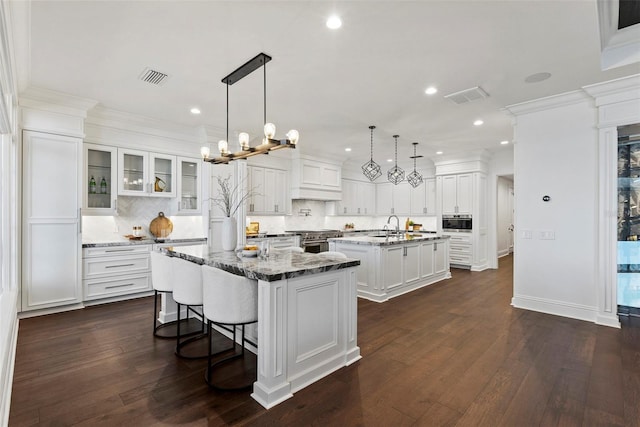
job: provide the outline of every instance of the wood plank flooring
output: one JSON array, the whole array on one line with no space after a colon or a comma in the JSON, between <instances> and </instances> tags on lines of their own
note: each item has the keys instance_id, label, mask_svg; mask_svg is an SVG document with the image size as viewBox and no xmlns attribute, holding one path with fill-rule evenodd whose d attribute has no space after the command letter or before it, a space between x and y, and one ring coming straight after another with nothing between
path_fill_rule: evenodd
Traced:
<instances>
[{"instance_id":1,"label":"wood plank flooring","mask_svg":"<svg viewBox=\"0 0 640 427\"><path fill-rule=\"evenodd\" d=\"M9 426L152 426L156 425L207 426L227 425L294 426L640 426L640 318L622 318L623 328L618 330L580 321L512 308L512 257L501 258L499 270L476 272L453 269L453 278L380 304L359 299L358 339L363 359L296 393L293 398L267 411L249 397L249 392L215 392L204 384L204 360L180 360L173 354L174 341L153 338L151 328L152 299L148 298L92 307L82 310L21 320L18 341Z\"/></svg>"}]
</instances>

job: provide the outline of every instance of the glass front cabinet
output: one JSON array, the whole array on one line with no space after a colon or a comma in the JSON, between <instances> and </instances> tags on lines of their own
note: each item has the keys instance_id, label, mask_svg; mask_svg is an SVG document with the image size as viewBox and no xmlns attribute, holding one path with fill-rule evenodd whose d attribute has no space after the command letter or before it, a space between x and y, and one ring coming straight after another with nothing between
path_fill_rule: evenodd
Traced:
<instances>
[{"instance_id":1,"label":"glass front cabinet","mask_svg":"<svg viewBox=\"0 0 640 427\"><path fill-rule=\"evenodd\" d=\"M118 149L118 195L135 196L170 197L176 197L176 156L146 152L137 150Z\"/></svg>"},{"instance_id":2,"label":"glass front cabinet","mask_svg":"<svg viewBox=\"0 0 640 427\"><path fill-rule=\"evenodd\" d=\"M178 171L178 214L186 215L189 214L197 214L201 213L201 196L200 169L202 162L200 159L181 157L177 157Z\"/></svg>"},{"instance_id":3,"label":"glass front cabinet","mask_svg":"<svg viewBox=\"0 0 640 427\"><path fill-rule=\"evenodd\" d=\"M116 157L117 149L113 147L84 143L84 162L85 166L84 173L83 210L83 214L104 215L111 215L115 214L117 207L117 193L113 187L116 181Z\"/></svg>"}]
</instances>

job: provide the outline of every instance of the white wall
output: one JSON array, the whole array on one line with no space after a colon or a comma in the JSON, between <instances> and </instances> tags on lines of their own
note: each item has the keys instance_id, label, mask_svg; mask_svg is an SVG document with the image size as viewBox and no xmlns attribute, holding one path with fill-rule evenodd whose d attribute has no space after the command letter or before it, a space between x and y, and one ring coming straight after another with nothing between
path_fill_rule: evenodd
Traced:
<instances>
[{"instance_id":1,"label":"white wall","mask_svg":"<svg viewBox=\"0 0 640 427\"><path fill-rule=\"evenodd\" d=\"M553 105L545 109L518 115L515 130L515 221L514 294L512 302L514 306L587 320L595 321L597 310L596 272L597 256L597 197L598 191L597 170L598 132L596 128L596 109L592 99L582 94L571 94L567 100L568 104ZM550 240L543 239L542 232L553 233L555 237ZM551 198L548 203L541 200L546 194Z\"/></svg>"}]
</instances>

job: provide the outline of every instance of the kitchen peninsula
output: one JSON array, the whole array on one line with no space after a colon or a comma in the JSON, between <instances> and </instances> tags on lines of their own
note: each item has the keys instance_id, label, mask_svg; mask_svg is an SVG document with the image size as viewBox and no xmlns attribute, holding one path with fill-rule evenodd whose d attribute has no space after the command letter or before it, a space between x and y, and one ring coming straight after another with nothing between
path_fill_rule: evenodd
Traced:
<instances>
[{"instance_id":1,"label":"kitchen peninsula","mask_svg":"<svg viewBox=\"0 0 640 427\"><path fill-rule=\"evenodd\" d=\"M383 233L376 236L348 237L329 239L329 247L331 251L341 252L351 258L360 259L361 265L357 274L357 292L358 296L378 302L383 302L389 299L451 277L449 262L449 237L426 233L394 233L388 236Z\"/></svg>"},{"instance_id":2,"label":"kitchen peninsula","mask_svg":"<svg viewBox=\"0 0 640 427\"><path fill-rule=\"evenodd\" d=\"M240 258L233 252L211 252L206 244L165 249L169 255L182 258L200 264L204 264L257 280L258 292L257 356L258 374L251 396L267 409L291 397L293 393L320 379L344 366L350 365L361 358L357 340L357 308L356 271L360 262L356 259L348 259L305 253L273 253L265 259L257 258ZM256 331L248 330L249 337Z\"/></svg>"}]
</instances>

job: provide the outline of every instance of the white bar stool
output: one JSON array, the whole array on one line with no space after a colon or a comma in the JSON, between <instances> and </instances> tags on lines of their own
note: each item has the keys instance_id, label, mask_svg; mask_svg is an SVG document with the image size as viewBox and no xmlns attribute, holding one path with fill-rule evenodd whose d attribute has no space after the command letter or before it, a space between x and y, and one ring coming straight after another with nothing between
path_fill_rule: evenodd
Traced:
<instances>
[{"instance_id":1,"label":"white bar stool","mask_svg":"<svg viewBox=\"0 0 640 427\"><path fill-rule=\"evenodd\" d=\"M245 325L258 322L258 288L257 281L245 277L232 274L220 269L204 265L202 265L202 281L204 312L207 322L209 337L209 355L208 366L205 373L205 380L210 387L220 390L245 390L251 387L256 379L255 372L250 374L245 371L243 373L243 384L228 386L216 383L212 380L214 368L238 358L244 358L245 347ZM229 325L233 326L233 344L235 350L236 338L236 325L241 325L241 352L212 363L211 342L211 334L212 324Z\"/></svg>"},{"instance_id":2,"label":"white bar stool","mask_svg":"<svg viewBox=\"0 0 640 427\"><path fill-rule=\"evenodd\" d=\"M168 326L177 326L177 321L174 321L158 324L158 293L173 293L173 270L171 260L169 256L158 252L151 252L150 256L152 285L154 290L154 318L153 323L154 327L153 332L155 337L167 339L170 338L176 339L176 333L162 333Z\"/></svg>"},{"instance_id":3,"label":"white bar stool","mask_svg":"<svg viewBox=\"0 0 640 427\"><path fill-rule=\"evenodd\" d=\"M177 257L170 257L173 269L173 276L176 281L173 291L173 297L177 304L177 323L176 346L175 352L177 356L188 359L198 359L208 357L208 352L194 355L188 355L183 353L182 349L187 345L207 336L204 329L205 325L205 320L202 314L193 309L192 307L203 307L202 276L202 270L200 265L193 262L181 259ZM182 305L187 306L187 320L189 317L189 312L193 313L202 323L202 328L199 335L186 335L181 332L180 318Z\"/></svg>"}]
</instances>

